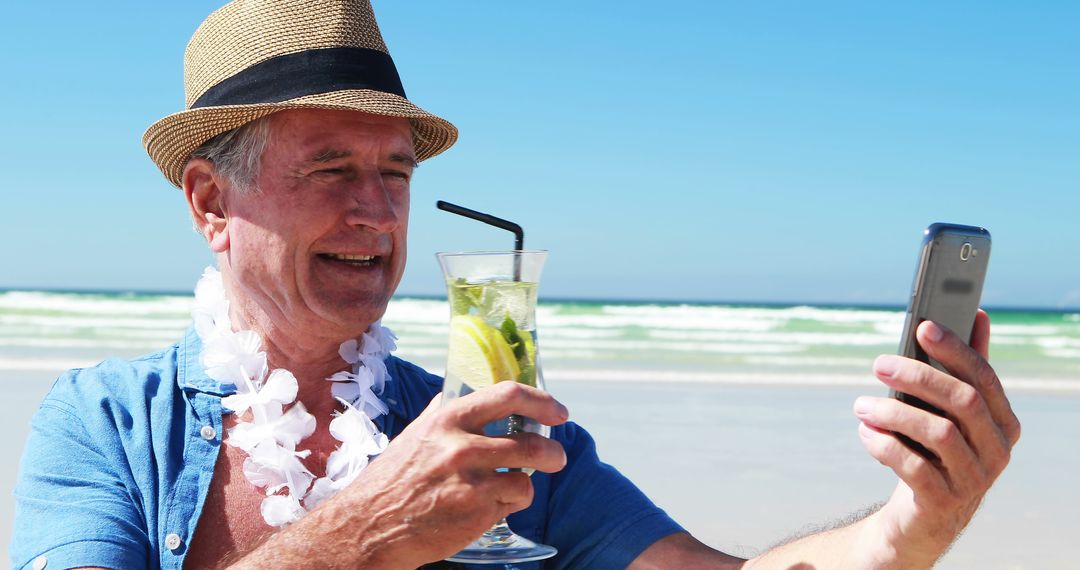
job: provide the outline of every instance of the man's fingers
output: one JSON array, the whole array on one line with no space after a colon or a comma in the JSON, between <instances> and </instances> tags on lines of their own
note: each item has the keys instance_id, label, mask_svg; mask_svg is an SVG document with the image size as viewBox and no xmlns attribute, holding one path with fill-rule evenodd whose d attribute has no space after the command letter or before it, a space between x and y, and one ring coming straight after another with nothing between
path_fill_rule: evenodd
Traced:
<instances>
[{"instance_id":1,"label":"man's fingers","mask_svg":"<svg viewBox=\"0 0 1080 570\"><path fill-rule=\"evenodd\" d=\"M972 332L972 346L966 346L960 338L946 328L929 321L922 323L917 332L917 338L919 343L930 357L941 363L955 377L974 387L982 397L993 419L1009 443L1010 448L1016 444L1020 435L1020 425L996 373L983 356L988 351L989 333L989 320L986 314L980 310Z\"/></svg>"},{"instance_id":2,"label":"man's fingers","mask_svg":"<svg viewBox=\"0 0 1080 570\"><path fill-rule=\"evenodd\" d=\"M922 362L891 355L883 355L874 362L875 373L888 387L923 400L945 412L961 429L968 442L979 456L993 458L1001 455L1009 447L1003 431L994 421L980 392L974 387ZM919 440L909 433L913 439Z\"/></svg>"},{"instance_id":3,"label":"man's fingers","mask_svg":"<svg viewBox=\"0 0 1080 570\"><path fill-rule=\"evenodd\" d=\"M480 433L485 424L502 419L512 415L519 415L533 419L545 425L553 426L564 423L569 417L568 410L547 392L515 382L500 382L492 386L451 402L452 412L460 426L473 433Z\"/></svg>"},{"instance_id":4,"label":"man's fingers","mask_svg":"<svg viewBox=\"0 0 1080 570\"><path fill-rule=\"evenodd\" d=\"M561 443L533 433L521 433L510 436L490 437L476 435L463 439L463 447L458 454L459 460L471 469L494 470L500 468L512 468L533 469L548 473L554 473L566 466L566 455Z\"/></svg>"},{"instance_id":5,"label":"man's fingers","mask_svg":"<svg viewBox=\"0 0 1080 570\"><path fill-rule=\"evenodd\" d=\"M953 491L962 491L966 488L980 483L972 474L986 474L979 459L968 443L959 427L950 420L890 398L859 397L854 404L855 414L863 423L880 431L901 433L918 442L935 454L941 463L934 464ZM950 474L964 474L954 479Z\"/></svg>"},{"instance_id":6,"label":"man's fingers","mask_svg":"<svg viewBox=\"0 0 1080 570\"><path fill-rule=\"evenodd\" d=\"M971 333L971 339L970 346L984 359L989 360L990 322L988 314L983 309L978 309L973 327Z\"/></svg>"},{"instance_id":7,"label":"man's fingers","mask_svg":"<svg viewBox=\"0 0 1080 570\"><path fill-rule=\"evenodd\" d=\"M494 498L497 504L498 517L494 522L512 513L528 508L533 501L534 489L528 474L520 472L500 472L492 475L488 482L487 489L489 489L490 497Z\"/></svg>"},{"instance_id":8,"label":"man's fingers","mask_svg":"<svg viewBox=\"0 0 1080 570\"><path fill-rule=\"evenodd\" d=\"M907 447L892 434L874 428L864 423L859 424L859 435L863 445L871 455L882 464L888 467L915 492L917 497L924 496L930 499L945 498L949 493L949 487L941 473L930 462Z\"/></svg>"}]
</instances>

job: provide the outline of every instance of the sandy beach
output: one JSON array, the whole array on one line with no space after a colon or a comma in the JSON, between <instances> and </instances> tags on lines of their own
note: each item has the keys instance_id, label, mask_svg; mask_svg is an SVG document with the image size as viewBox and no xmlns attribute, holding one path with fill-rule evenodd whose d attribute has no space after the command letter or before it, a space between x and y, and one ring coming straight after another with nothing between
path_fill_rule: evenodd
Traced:
<instances>
[{"instance_id":1,"label":"sandy beach","mask_svg":"<svg viewBox=\"0 0 1080 570\"><path fill-rule=\"evenodd\" d=\"M686 528L709 545L747 557L783 539L828 523L888 497L895 481L891 473L867 455L859 444L850 405L863 388L796 386L755 387L691 383L652 384L551 380L549 388L571 409L572 418L588 428L597 440L602 459L620 468ZM1073 538L1080 530L1075 514L1080 510L1080 493L1075 492L1075 473L1080 472L1076 443L1080 438L1080 398L1073 394L1019 392L1011 395L1025 433L1011 464L987 498L975 521L938 567L949 569L1072 569L1080 558L1080 546ZM0 425L9 436L5 454L11 457L0 472L0 541L9 544L14 505L10 494L30 417L57 373L49 370L0 371L0 384L6 388L9 413L0 417Z\"/></svg>"}]
</instances>

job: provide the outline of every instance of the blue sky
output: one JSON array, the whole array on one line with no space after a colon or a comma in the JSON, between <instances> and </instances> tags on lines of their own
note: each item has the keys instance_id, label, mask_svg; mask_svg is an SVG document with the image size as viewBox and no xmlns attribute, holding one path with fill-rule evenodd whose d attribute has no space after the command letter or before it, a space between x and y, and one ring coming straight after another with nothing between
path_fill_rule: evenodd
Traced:
<instances>
[{"instance_id":1,"label":"blue sky","mask_svg":"<svg viewBox=\"0 0 1080 570\"><path fill-rule=\"evenodd\" d=\"M421 167L414 182L409 265L401 293L442 293L434 251L510 247L509 237L433 209L441 198L513 219L526 227L526 245L551 250L541 296L564 297L903 304L909 286L922 228L935 220L984 225L996 239L983 301L990 306L1080 307L1080 238L1078 231L1080 156L1080 4L1073 2L567 2L433 2L376 0L376 12L411 99L461 128L459 145ZM0 27L0 51L5 88L0 91L0 183L6 215L0 229L0 287L187 290L211 258L188 222L181 194L165 182L140 147L144 127L183 106L181 62L184 46L197 24L221 2L185 2L13 3Z\"/></svg>"}]
</instances>

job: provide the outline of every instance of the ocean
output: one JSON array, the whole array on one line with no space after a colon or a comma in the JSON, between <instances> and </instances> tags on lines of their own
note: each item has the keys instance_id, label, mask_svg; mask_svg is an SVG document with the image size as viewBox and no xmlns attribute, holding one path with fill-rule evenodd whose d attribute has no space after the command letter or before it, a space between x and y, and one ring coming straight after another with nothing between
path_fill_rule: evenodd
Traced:
<instances>
[{"instance_id":1,"label":"ocean","mask_svg":"<svg viewBox=\"0 0 1080 570\"><path fill-rule=\"evenodd\" d=\"M758 385L813 385L834 386L873 385L869 366L876 355L896 352L904 314L901 308L594 301L541 301L537 314L539 346L546 379L550 382L589 381L684 382ZM80 293L12 290L0 293L0 371L56 371L91 365L109 356L131 357L160 349L177 340L190 322L191 295L126 293ZM992 328L991 360L1008 389L1080 392L1080 312L991 310ZM400 337L398 355L440 374L445 364L449 314L445 299L398 297L391 303L383 322Z\"/></svg>"}]
</instances>

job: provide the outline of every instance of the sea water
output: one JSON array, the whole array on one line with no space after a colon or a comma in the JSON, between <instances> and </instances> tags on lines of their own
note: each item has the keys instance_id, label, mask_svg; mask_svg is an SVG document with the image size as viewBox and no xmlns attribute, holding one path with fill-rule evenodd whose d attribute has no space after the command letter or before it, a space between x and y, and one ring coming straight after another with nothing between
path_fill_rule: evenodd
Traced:
<instances>
[{"instance_id":1,"label":"sea water","mask_svg":"<svg viewBox=\"0 0 1080 570\"><path fill-rule=\"evenodd\" d=\"M756 305L709 303L635 303L616 301L544 301L538 305L535 322L541 344L548 383L578 381L706 382L760 385L780 384L841 385L874 384L869 365L877 354L897 352L904 308ZM94 364L109 356L131 357L159 350L179 340L190 322L191 295L127 293L70 293L35 291L0 291L0 379L20 370L55 371ZM1080 311L989 310L992 322L991 361L1007 388L1080 392ZM417 363L441 375L446 363L449 309L446 299L398 297L391 302L383 322L400 337L398 356Z\"/></svg>"}]
</instances>

